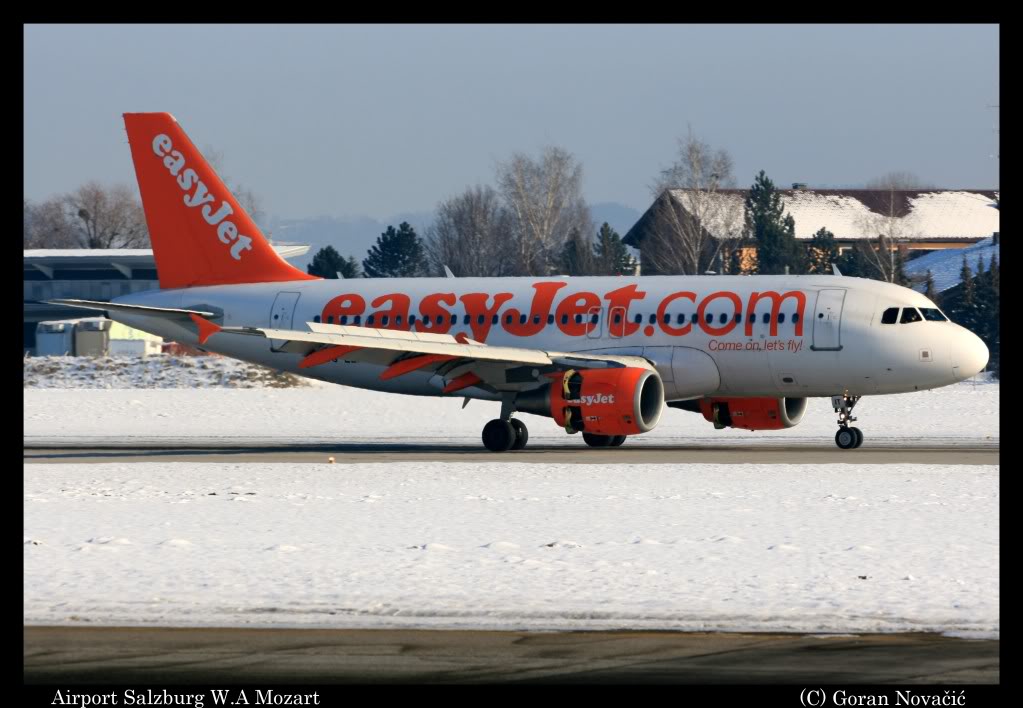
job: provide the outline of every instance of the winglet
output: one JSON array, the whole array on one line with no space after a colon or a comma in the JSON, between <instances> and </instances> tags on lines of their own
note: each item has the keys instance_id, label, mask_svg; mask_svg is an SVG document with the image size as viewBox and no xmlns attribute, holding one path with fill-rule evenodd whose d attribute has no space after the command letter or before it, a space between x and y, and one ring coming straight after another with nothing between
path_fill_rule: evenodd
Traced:
<instances>
[{"instance_id":1,"label":"winglet","mask_svg":"<svg viewBox=\"0 0 1023 708\"><path fill-rule=\"evenodd\" d=\"M222 329L222 328L214 323L209 321L198 315L190 313L190 317L198 327L199 343L204 344L214 334Z\"/></svg>"}]
</instances>

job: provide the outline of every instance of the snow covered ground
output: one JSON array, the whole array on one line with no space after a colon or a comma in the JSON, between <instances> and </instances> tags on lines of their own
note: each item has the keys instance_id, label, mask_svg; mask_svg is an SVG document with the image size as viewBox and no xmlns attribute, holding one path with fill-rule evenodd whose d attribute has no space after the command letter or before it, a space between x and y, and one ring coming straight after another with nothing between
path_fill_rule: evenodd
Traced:
<instances>
[{"instance_id":1,"label":"snow covered ground","mask_svg":"<svg viewBox=\"0 0 1023 708\"><path fill-rule=\"evenodd\" d=\"M612 466L416 463L329 465L148 463L83 465L31 464L25 466L24 615L25 624L109 624L580 629L617 628L752 631L843 632L939 631L974 636L999 636L998 466L628 465Z\"/></svg>"},{"instance_id":2,"label":"snow covered ground","mask_svg":"<svg viewBox=\"0 0 1023 708\"><path fill-rule=\"evenodd\" d=\"M430 398L381 393L326 384L292 389L186 389L94 390L24 389L24 430L26 445L47 445L84 443L108 445L167 444L262 444L395 442L444 445L479 445L483 424L500 413L497 403L473 401L463 410L460 398ZM862 398L854 412L870 446L903 445L909 440L921 445L998 445L999 435L999 383L984 379L924 392ZM778 431L715 430L700 414L666 408L655 431L629 439L626 445L706 444L829 444L838 428L829 399L811 398L803 421L794 428ZM579 435L567 436L551 419L525 414L531 441L572 446L583 445Z\"/></svg>"},{"instance_id":3,"label":"snow covered ground","mask_svg":"<svg viewBox=\"0 0 1023 708\"><path fill-rule=\"evenodd\" d=\"M315 381L229 358L212 356L181 356L162 355L146 357L82 357L64 356L24 357L24 388L73 389L194 388L282 388L321 385Z\"/></svg>"}]
</instances>

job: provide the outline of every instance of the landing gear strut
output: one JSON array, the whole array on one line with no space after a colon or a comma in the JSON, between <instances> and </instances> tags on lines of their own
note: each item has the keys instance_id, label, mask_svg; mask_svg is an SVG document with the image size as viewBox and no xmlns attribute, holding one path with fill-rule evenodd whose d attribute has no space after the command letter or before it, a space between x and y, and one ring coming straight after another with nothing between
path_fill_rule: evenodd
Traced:
<instances>
[{"instance_id":1,"label":"landing gear strut","mask_svg":"<svg viewBox=\"0 0 1023 708\"><path fill-rule=\"evenodd\" d=\"M839 415L838 421L839 429L836 434L835 439L836 445L842 449L854 449L862 445L864 438L862 431L856 427L852 427L848 424L857 420L851 415L853 408L861 397L845 395L832 397L832 404L835 411Z\"/></svg>"}]
</instances>

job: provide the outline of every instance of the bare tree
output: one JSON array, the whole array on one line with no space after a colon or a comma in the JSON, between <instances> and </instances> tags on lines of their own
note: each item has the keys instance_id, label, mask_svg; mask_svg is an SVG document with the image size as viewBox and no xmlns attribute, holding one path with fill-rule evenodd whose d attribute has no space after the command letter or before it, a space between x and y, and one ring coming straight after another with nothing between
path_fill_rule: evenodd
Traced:
<instances>
[{"instance_id":1,"label":"bare tree","mask_svg":"<svg viewBox=\"0 0 1023 708\"><path fill-rule=\"evenodd\" d=\"M868 210L857 222L857 226L869 236L857 245L865 263L876 279L898 284L906 279L902 269L902 256L899 250L901 244L919 234L920 228L916 215L911 211L908 192L929 188L914 174L907 172L892 172L868 182L869 193L865 193L863 198Z\"/></svg>"},{"instance_id":2,"label":"bare tree","mask_svg":"<svg viewBox=\"0 0 1023 708\"><path fill-rule=\"evenodd\" d=\"M642 249L644 260L655 272L665 274L702 274L714 265L724 245L741 236L744 222L743 200L741 195L721 192L735 187L732 158L724 149L714 150L706 143L696 138L690 129L686 138L678 139L678 154L674 163L662 171L651 187L655 199L649 227L643 238Z\"/></svg>"},{"instance_id":3,"label":"bare tree","mask_svg":"<svg viewBox=\"0 0 1023 708\"><path fill-rule=\"evenodd\" d=\"M74 225L68 217L63 198L53 197L39 204L34 204L27 200L24 201L24 249L57 249L72 248L77 245L74 234Z\"/></svg>"},{"instance_id":4,"label":"bare tree","mask_svg":"<svg viewBox=\"0 0 1023 708\"><path fill-rule=\"evenodd\" d=\"M589 209L581 195L582 167L571 154L559 147L550 146L544 149L539 159L535 160L518 152L507 162L497 166L497 181L498 187L513 217L514 265L520 275L549 275L557 269L562 246L574 228L581 233L591 233L593 229Z\"/></svg>"},{"instance_id":5,"label":"bare tree","mask_svg":"<svg viewBox=\"0 0 1023 708\"><path fill-rule=\"evenodd\" d=\"M148 231L142 206L132 190L124 185L117 185L111 188L106 188L93 180L63 198L65 212L72 224L72 234L78 246L93 249L122 248L148 248L150 244Z\"/></svg>"},{"instance_id":6,"label":"bare tree","mask_svg":"<svg viewBox=\"0 0 1023 708\"><path fill-rule=\"evenodd\" d=\"M441 275L446 264L456 276L498 277L515 274L512 234L512 215L504 208L496 191L491 186L476 186L439 204L435 221L426 231L425 240L428 258L433 272Z\"/></svg>"}]
</instances>

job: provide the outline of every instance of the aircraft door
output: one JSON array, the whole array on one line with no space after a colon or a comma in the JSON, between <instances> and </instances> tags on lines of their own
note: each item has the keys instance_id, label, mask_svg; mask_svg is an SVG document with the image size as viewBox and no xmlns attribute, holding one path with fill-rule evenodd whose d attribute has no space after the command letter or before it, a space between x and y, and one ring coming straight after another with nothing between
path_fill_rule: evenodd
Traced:
<instances>
[{"instance_id":1,"label":"aircraft door","mask_svg":"<svg viewBox=\"0 0 1023 708\"><path fill-rule=\"evenodd\" d=\"M604 309L600 307L594 307L589 310L586 316L586 334L588 338L597 339L601 337L603 321L602 314Z\"/></svg>"},{"instance_id":2,"label":"aircraft door","mask_svg":"<svg viewBox=\"0 0 1023 708\"><path fill-rule=\"evenodd\" d=\"M300 293L294 292L280 292L275 299L269 318L269 328L276 329L294 329L293 322L295 310ZM285 340L275 340L270 341L271 351L279 351Z\"/></svg>"},{"instance_id":3,"label":"aircraft door","mask_svg":"<svg viewBox=\"0 0 1023 708\"><path fill-rule=\"evenodd\" d=\"M813 343L810 350L819 351L837 351L842 349L840 337L841 316L846 291L842 289L819 290L813 317Z\"/></svg>"},{"instance_id":4,"label":"aircraft door","mask_svg":"<svg viewBox=\"0 0 1023 708\"><path fill-rule=\"evenodd\" d=\"M610 309L608 317L608 335L612 338L621 338L625 330L626 316L626 308L619 306Z\"/></svg>"}]
</instances>

